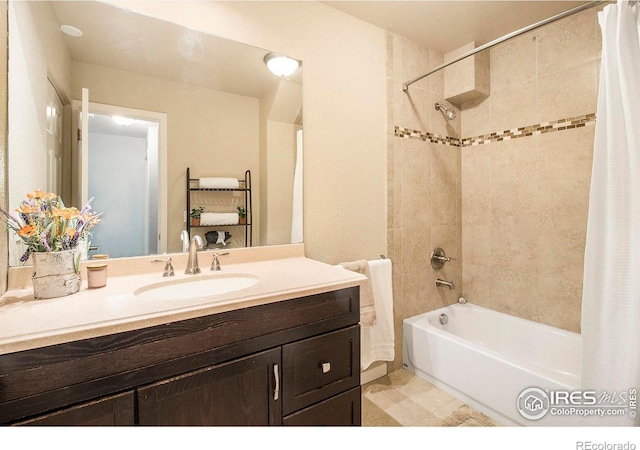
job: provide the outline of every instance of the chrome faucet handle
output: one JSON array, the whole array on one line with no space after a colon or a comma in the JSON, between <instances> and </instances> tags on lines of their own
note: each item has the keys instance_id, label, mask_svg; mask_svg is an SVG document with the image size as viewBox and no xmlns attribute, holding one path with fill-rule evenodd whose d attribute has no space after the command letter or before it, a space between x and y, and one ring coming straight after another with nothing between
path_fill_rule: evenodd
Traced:
<instances>
[{"instance_id":1,"label":"chrome faucet handle","mask_svg":"<svg viewBox=\"0 0 640 450\"><path fill-rule=\"evenodd\" d=\"M211 266L210 270L213 271L217 271L221 270L220 264L218 258L220 256L230 255L229 254L229 252L221 253L214 252Z\"/></svg>"},{"instance_id":2,"label":"chrome faucet handle","mask_svg":"<svg viewBox=\"0 0 640 450\"><path fill-rule=\"evenodd\" d=\"M430 258L431 262L431 265L434 270L438 270L442 268L446 262L453 261L456 259L454 258L446 256L445 251L441 248L435 248L431 254Z\"/></svg>"},{"instance_id":3,"label":"chrome faucet handle","mask_svg":"<svg viewBox=\"0 0 640 450\"><path fill-rule=\"evenodd\" d=\"M171 257L167 257L169 258L159 259L155 259L151 261L152 263L159 262L164 262L166 263L164 268L163 277L173 276L175 275Z\"/></svg>"}]
</instances>

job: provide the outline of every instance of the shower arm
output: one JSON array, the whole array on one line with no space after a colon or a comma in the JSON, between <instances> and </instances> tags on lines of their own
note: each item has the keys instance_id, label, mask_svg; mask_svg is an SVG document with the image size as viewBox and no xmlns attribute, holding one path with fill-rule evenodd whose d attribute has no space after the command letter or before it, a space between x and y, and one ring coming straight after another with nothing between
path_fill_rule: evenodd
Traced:
<instances>
[{"instance_id":1,"label":"shower arm","mask_svg":"<svg viewBox=\"0 0 640 450\"><path fill-rule=\"evenodd\" d=\"M505 41L555 21L569 16L582 11L602 4L609 3L609 0L599 0L589 2L533 24L520 29L496 39L490 42L465 53L436 67L425 74L407 82L403 83L402 88L403 92L408 92L409 86L436 72L464 59L475 54L499 44Z\"/></svg>"}]
</instances>

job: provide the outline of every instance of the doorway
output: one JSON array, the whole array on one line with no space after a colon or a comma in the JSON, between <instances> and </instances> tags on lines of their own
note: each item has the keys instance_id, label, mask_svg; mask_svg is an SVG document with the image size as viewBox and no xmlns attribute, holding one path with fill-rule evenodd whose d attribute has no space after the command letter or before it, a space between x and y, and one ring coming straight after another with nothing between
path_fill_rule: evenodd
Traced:
<instances>
[{"instance_id":1,"label":"doorway","mask_svg":"<svg viewBox=\"0 0 640 450\"><path fill-rule=\"evenodd\" d=\"M91 245L99 253L109 254L111 258L138 256L166 252L166 114L89 102L88 107L87 133L80 133L87 141L87 162L79 165L81 183L88 199L93 198L92 209L103 213L100 225L92 230Z\"/></svg>"}]
</instances>

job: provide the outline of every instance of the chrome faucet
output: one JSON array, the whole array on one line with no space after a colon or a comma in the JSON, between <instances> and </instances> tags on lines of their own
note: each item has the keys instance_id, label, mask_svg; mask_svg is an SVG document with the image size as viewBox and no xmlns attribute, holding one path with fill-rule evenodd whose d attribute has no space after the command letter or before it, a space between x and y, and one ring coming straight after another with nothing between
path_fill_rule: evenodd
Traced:
<instances>
[{"instance_id":1,"label":"chrome faucet","mask_svg":"<svg viewBox=\"0 0 640 450\"><path fill-rule=\"evenodd\" d=\"M198 235L196 235L191 239L188 251L189 251L188 262L187 268L185 270L185 274L197 274L201 272L198 264L197 253L198 249L202 248L203 244L202 238Z\"/></svg>"},{"instance_id":2,"label":"chrome faucet","mask_svg":"<svg viewBox=\"0 0 640 450\"><path fill-rule=\"evenodd\" d=\"M186 230L182 230L181 233L180 238L182 242L182 252L185 253L189 251L189 234Z\"/></svg>"},{"instance_id":3,"label":"chrome faucet","mask_svg":"<svg viewBox=\"0 0 640 450\"><path fill-rule=\"evenodd\" d=\"M437 278L435 281L436 286L445 286L449 288L450 289L454 289L453 282L448 281Z\"/></svg>"}]
</instances>

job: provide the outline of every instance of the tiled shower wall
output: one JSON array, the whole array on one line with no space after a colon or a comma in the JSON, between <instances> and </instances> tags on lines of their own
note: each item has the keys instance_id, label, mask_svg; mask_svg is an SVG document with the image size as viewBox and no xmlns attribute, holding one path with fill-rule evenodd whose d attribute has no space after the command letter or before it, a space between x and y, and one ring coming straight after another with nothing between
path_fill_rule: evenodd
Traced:
<instances>
[{"instance_id":1,"label":"tiled shower wall","mask_svg":"<svg viewBox=\"0 0 640 450\"><path fill-rule=\"evenodd\" d=\"M462 209L463 293L469 301L489 308L572 331L580 332L584 246L585 242L601 44L596 7L502 43L490 50L491 95L485 100L462 105Z\"/></svg>"},{"instance_id":2,"label":"tiled shower wall","mask_svg":"<svg viewBox=\"0 0 640 450\"><path fill-rule=\"evenodd\" d=\"M582 272L601 46L596 7L508 41L490 50L491 93L487 98L461 105L456 120L449 121L433 107L436 101L443 102L444 84L443 70L412 85L408 93L402 92L401 83L423 74L444 61L442 55L396 35L388 34L388 252L394 263L394 307L396 338L396 360L391 369L402 367L402 319L455 302L461 294L471 302L514 315L573 331L580 331ZM457 260L434 272L428 261L434 247L441 247ZM435 278L453 281L455 289L435 288Z\"/></svg>"},{"instance_id":3,"label":"tiled shower wall","mask_svg":"<svg viewBox=\"0 0 640 450\"><path fill-rule=\"evenodd\" d=\"M402 92L402 83L423 74L443 62L443 56L396 35L388 34L388 91L389 95L388 166L388 255L393 261L393 273L396 358L392 370L402 366L402 322L405 318L455 302L461 294L462 271L461 250L461 168L459 140L460 115L453 121L446 120L441 111L435 111L435 101L454 107L443 100L444 80L442 71L413 85L408 93ZM436 272L430 266L430 255L434 247L442 247L447 255L457 259ZM436 277L454 282L454 290L435 286Z\"/></svg>"}]
</instances>

